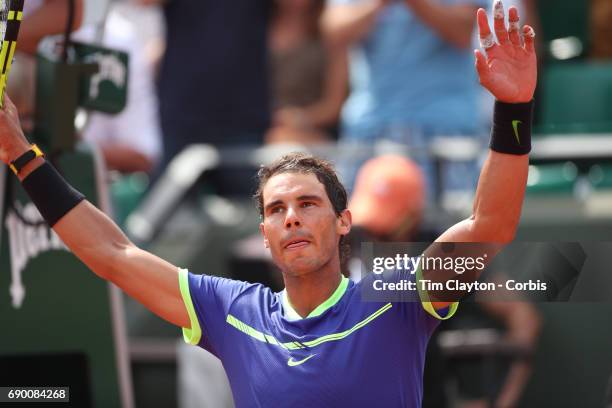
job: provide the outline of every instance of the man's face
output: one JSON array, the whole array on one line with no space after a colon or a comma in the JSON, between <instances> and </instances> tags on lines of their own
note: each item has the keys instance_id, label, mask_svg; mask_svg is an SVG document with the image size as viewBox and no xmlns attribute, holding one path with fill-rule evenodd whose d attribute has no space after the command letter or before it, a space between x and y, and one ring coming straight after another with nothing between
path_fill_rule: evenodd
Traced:
<instances>
[{"instance_id":1,"label":"man's face","mask_svg":"<svg viewBox=\"0 0 612 408\"><path fill-rule=\"evenodd\" d=\"M296 276L300 276L318 270L339 257L338 244L340 235L346 235L350 229L350 214L347 209L338 217L335 213L324 186L314 174L290 173L281 173L270 178L263 188L264 221L260 224L265 244L270 250L275 263L286 273Z\"/></svg>"}]
</instances>

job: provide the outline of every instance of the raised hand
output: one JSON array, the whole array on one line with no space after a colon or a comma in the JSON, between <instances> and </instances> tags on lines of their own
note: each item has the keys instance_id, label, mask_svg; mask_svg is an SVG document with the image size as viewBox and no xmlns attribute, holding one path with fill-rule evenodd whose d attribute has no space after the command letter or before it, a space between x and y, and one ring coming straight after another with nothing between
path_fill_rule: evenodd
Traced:
<instances>
[{"instance_id":1,"label":"raised hand","mask_svg":"<svg viewBox=\"0 0 612 408\"><path fill-rule=\"evenodd\" d=\"M21 128L17 109L6 93L4 96L4 108L0 110L0 160L7 164L14 160L29 149L30 145L25 137Z\"/></svg>"},{"instance_id":2,"label":"raised hand","mask_svg":"<svg viewBox=\"0 0 612 408\"><path fill-rule=\"evenodd\" d=\"M494 26L497 43L490 29L485 9L480 8L477 13L477 18L481 45L487 56L478 50L474 51L476 59L476 68L478 72L480 83L492 93L498 101L510 103L518 103L529 102L533 97L537 79L537 63L534 45L535 32L532 27L526 25L520 28L518 10L514 7L509 8L509 26L506 28L504 8L501 0L496 0L494 4Z\"/></svg>"}]
</instances>

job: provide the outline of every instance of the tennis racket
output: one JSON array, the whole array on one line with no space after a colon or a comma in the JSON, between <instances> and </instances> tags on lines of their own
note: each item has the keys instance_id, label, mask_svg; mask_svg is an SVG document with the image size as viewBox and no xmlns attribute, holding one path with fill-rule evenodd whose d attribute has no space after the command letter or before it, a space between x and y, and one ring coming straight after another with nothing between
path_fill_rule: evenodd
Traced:
<instances>
[{"instance_id":1,"label":"tennis racket","mask_svg":"<svg viewBox=\"0 0 612 408\"><path fill-rule=\"evenodd\" d=\"M2 41L0 51L0 108L4 108L4 94L13 58L17 43L18 34L23 13L24 0L0 0L0 38Z\"/></svg>"}]
</instances>

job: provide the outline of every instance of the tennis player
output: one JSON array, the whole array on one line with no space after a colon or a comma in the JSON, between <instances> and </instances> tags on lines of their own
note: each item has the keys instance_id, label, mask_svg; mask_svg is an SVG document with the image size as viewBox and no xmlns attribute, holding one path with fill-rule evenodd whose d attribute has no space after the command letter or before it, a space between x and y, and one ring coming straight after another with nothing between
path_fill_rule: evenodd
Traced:
<instances>
[{"instance_id":1,"label":"tennis player","mask_svg":"<svg viewBox=\"0 0 612 408\"><path fill-rule=\"evenodd\" d=\"M428 338L441 318L448 318L456 308L456 303L363 302L358 285L340 275L340 241L352 228L346 193L329 164L316 158L292 154L261 170L258 194L263 241L283 275L286 289L277 294L260 285L190 273L134 246L112 221L69 186L23 135L15 107L7 98L6 109L0 113L0 157L16 173L35 205L65 243L95 274L115 284L159 316L182 328L186 342L202 347L220 358L227 372L236 406L294 406L298 407L375 406L420 407L424 358ZM439 237L439 242L510 242L517 226L526 185L530 139L532 100L536 82L536 59L533 46L534 32L528 25L519 30L517 9L510 9L507 28L503 8L500 1L495 6L495 41L482 8L476 13L484 53L475 50L476 66L481 83L497 98L489 153L480 177L472 216L450 228Z\"/></svg>"}]
</instances>

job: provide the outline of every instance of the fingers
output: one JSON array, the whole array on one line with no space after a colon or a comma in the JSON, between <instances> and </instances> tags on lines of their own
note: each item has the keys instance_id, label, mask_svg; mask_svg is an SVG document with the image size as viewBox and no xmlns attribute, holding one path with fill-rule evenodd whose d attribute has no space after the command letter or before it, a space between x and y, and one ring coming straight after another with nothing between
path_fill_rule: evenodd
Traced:
<instances>
[{"instance_id":1,"label":"fingers","mask_svg":"<svg viewBox=\"0 0 612 408\"><path fill-rule=\"evenodd\" d=\"M479 50L474 50L476 70L477 70L480 80L481 84L489 74L489 67L487 63L486 58Z\"/></svg>"},{"instance_id":2,"label":"fingers","mask_svg":"<svg viewBox=\"0 0 612 408\"><path fill-rule=\"evenodd\" d=\"M509 37L512 44L517 46L521 46L520 31L519 19L518 10L514 7L509 7Z\"/></svg>"},{"instance_id":3,"label":"fingers","mask_svg":"<svg viewBox=\"0 0 612 408\"><path fill-rule=\"evenodd\" d=\"M519 15L516 7L510 7L508 13L509 20L508 29L506 28L504 7L501 0L495 0L493 8L493 18L495 34L497 38L497 42L502 45L511 43L516 46L522 46L521 39L521 32L519 22ZM480 45L485 51L494 46L496 42L490 29L487 16L485 10L481 8L477 13L477 20L479 29ZM534 30L530 26L525 26L522 31L525 38L525 50L532 53L534 50L533 40L535 36Z\"/></svg>"},{"instance_id":4,"label":"fingers","mask_svg":"<svg viewBox=\"0 0 612 408\"><path fill-rule=\"evenodd\" d=\"M3 106L4 110L9 110L16 109L14 104L10 98L7 92L5 92L3 96L3 102L4 102Z\"/></svg>"},{"instance_id":5,"label":"fingers","mask_svg":"<svg viewBox=\"0 0 612 408\"><path fill-rule=\"evenodd\" d=\"M534 45L535 33L534 29L530 26L526 24L523 28L523 33L525 45L525 50L530 53L531 53L535 52Z\"/></svg>"},{"instance_id":6,"label":"fingers","mask_svg":"<svg viewBox=\"0 0 612 408\"><path fill-rule=\"evenodd\" d=\"M16 107L10 98L7 92L5 92L3 96L3 102L2 109L7 115L12 116L18 116L17 108Z\"/></svg>"},{"instance_id":7,"label":"fingers","mask_svg":"<svg viewBox=\"0 0 612 408\"><path fill-rule=\"evenodd\" d=\"M489 26L488 19L486 13L484 9L480 8L477 12L477 20L479 31L480 45L485 51L495 45L495 41L492 34Z\"/></svg>"},{"instance_id":8,"label":"fingers","mask_svg":"<svg viewBox=\"0 0 612 408\"><path fill-rule=\"evenodd\" d=\"M10 98L7 92L5 92L4 95L4 103L5 111L11 115L17 118L19 117L19 113L17 108L16 106Z\"/></svg>"},{"instance_id":9,"label":"fingers","mask_svg":"<svg viewBox=\"0 0 612 408\"><path fill-rule=\"evenodd\" d=\"M495 0L493 9L494 23L494 27L498 42L501 45L507 44L509 42L509 38L505 22L505 16L503 4L501 0Z\"/></svg>"}]
</instances>

